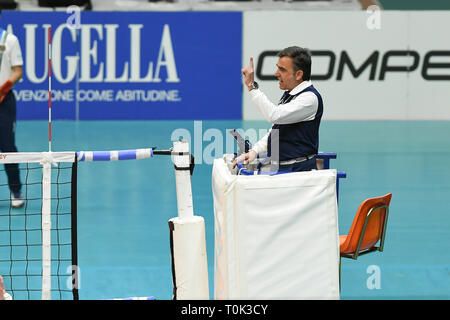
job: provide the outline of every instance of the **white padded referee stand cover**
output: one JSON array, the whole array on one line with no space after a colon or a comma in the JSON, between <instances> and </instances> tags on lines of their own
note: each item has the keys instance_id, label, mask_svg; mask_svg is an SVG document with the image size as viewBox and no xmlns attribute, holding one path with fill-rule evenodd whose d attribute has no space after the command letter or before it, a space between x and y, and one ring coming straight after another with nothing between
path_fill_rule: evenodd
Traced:
<instances>
[{"instance_id":1,"label":"white padded referee stand cover","mask_svg":"<svg viewBox=\"0 0 450 320\"><path fill-rule=\"evenodd\" d=\"M215 254L214 295L216 299L339 299L339 242L336 185L337 173L335 169L272 175L233 175L226 163L225 156L221 159L215 159L213 167L212 182L215 218Z\"/></svg>"}]
</instances>

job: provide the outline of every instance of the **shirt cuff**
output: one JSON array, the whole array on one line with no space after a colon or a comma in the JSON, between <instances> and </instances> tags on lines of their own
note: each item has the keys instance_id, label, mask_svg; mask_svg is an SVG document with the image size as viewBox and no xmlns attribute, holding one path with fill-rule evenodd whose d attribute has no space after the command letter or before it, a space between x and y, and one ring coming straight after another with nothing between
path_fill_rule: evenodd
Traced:
<instances>
[{"instance_id":1,"label":"shirt cuff","mask_svg":"<svg viewBox=\"0 0 450 320\"><path fill-rule=\"evenodd\" d=\"M249 92L252 99L262 93L263 92L259 89L253 89L250 91Z\"/></svg>"},{"instance_id":2,"label":"shirt cuff","mask_svg":"<svg viewBox=\"0 0 450 320\"><path fill-rule=\"evenodd\" d=\"M265 148L264 147L257 144L256 144L248 151L252 151L256 152L256 153L258 157L266 152Z\"/></svg>"}]
</instances>

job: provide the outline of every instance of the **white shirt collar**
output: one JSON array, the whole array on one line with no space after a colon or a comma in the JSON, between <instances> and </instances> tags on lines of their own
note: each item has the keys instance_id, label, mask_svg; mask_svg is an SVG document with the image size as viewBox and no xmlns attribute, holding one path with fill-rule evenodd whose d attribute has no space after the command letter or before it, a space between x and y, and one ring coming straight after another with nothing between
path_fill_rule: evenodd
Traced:
<instances>
[{"instance_id":1,"label":"white shirt collar","mask_svg":"<svg viewBox=\"0 0 450 320\"><path fill-rule=\"evenodd\" d=\"M312 83L309 79L308 81L304 81L302 82L293 89L291 90L289 94L292 95L294 95L302 91L313 84Z\"/></svg>"}]
</instances>

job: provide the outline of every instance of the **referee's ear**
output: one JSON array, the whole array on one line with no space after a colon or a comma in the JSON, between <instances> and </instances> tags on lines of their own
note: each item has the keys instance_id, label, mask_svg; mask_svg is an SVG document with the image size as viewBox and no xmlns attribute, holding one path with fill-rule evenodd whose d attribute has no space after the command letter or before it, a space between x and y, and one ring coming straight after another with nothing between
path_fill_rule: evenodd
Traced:
<instances>
[{"instance_id":1,"label":"referee's ear","mask_svg":"<svg viewBox=\"0 0 450 320\"><path fill-rule=\"evenodd\" d=\"M300 69L296 71L295 74L295 78L297 81L304 80L303 78L303 74L304 74L303 70Z\"/></svg>"}]
</instances>

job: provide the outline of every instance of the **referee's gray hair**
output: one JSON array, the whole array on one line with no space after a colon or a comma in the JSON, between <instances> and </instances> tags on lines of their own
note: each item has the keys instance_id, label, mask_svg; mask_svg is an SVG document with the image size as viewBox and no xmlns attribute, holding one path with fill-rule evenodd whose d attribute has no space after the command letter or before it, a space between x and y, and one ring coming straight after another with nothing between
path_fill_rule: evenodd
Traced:
<instances>
[{"instance_id":1,"label":"referee's gray hair","mask_svg":"<svg viewBox=\"0 0 450 320\"><path fill-rule=\"evenodd\" d=\"M294 66L294 71L303 70L303 80L307 81L310 80L311 74L311 65L312 63L311 58L311 54L309 49L296 46L291 46L282 50L278 53L278 57L288 56L292 58Z\"/></svg>"}]
</instances>

